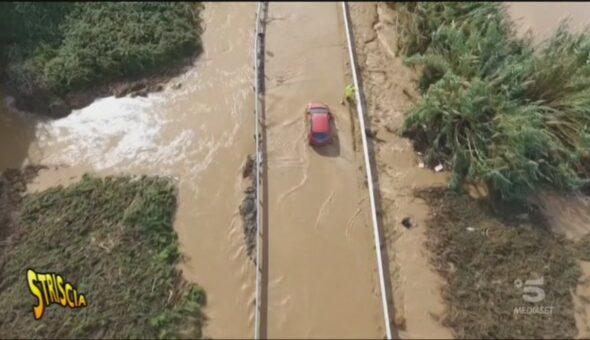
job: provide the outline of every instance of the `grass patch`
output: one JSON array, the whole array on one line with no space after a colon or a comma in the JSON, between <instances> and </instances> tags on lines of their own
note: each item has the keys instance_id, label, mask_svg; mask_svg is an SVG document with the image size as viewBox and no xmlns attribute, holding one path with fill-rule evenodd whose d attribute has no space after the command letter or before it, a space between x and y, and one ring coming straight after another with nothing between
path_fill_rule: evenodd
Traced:
<instances>
[{"instance_id":1,"label":"grass patch","mask_svg":"<svg viewBox=\"0 0 590 340\"><path fill-rule=\"evenodd\" d=\"M575 34L569 32L565 24L549 39L537 49L529 39L515 39L514 28L505 11L504 4L487 2L473 3L424 2L414 3L392 4L398 14L398 41L407 64L421 67L421 77L417 85L423 96L407 114L402 131L424 149L426 161L430 166L442 163L453 170L452 188L458 189L463 181L486 183L492 192L505 199L521 199L545 187L566 191L577 190L588 184L590 171L590 51L590 35L586 32Z\"/></svg>"},{"instance_id":2,"label":"grass patch","mask_svg":"<svg viewBox=\"0 0 590 340\"><path fill-rule=\"evenodd\" d=\"M202 290L185 282L176 267L180 257L172 224L176 208L176 188L170 180L157 177L109 177L102 179L85 176L79 183L68 186L52 188L41 193L29 195L24 198L19 228L13 236L11 244L5 251L6 261L0 271L0 300L4 302L0 314L0 334L10 338L29 338L46 337L69 338L96 337L117 338L200 337L205 316L201 310L206 300ZM36 301L27 288L26 271L29 267L40 273L53 272L61 274L87 297L89 307L75 310L51 304L40 321L34 321L32 308Z\"/></svg>"},{"instance_id":3,"label":"grass patch","mask_svg":"<svg viewBox=\"0 0 590 340\"><path fill-rule=\"evenodd\" d=\"M442 321L444 325L452 329L457 338L573 338L576 334L572 294L582 273L576 260L580 247L551 232L540 217L533 211L522 210L518 207L492 206L488 203L476 202L466 196L439 189L432 189L418 192L418 196L426 200L434 210L427 222L428 247L432 252L431 261L447 283L443 289L443 297L448 308ZM544 278L543 289L546 295L541 302L528 302L523 299L523 288L515 286L515 280L525 280ZM514 308L547 306L552 307L551 314L517 314Z\"/></svg>"},{"instance_id":4,"label":"grass patch","mask_svg":"<svg viewBox=\"0 0 590 340\"><path fill-rule=\"evenodd\" d=\"M585 261L590 261L590 234L587 234L575 242L575 250L577 255L580 260Z\"/></svg>"},{"instance_id":5,"label":"grass patch","mask_svg":"<svg viewBox=\"0 0 590 340\"><path fill-rule=\"evenodd\" d=\"M12 242L14 232L18 229L20 216L19 214L22 201L23 194L26 190L27 183L37 175L38 171L44 168L44 166L29 165L20 170L16 169L6 169L0 173L0 270L6 260L6 250Z\"/></svg>"},{"instance_id":6,"label":"grass patch","mask_svg":"<svg viewBox=\"0 0 590 340\"><path fill-rule=\"evenodd\" d=\"M182 62L188 57L195 56L201 49L200 35L201 29L199 14L202 7L201 3L169 2L156 3L152 2L69 2L52 4L24 2L20 3L5 3L0 6L0 29L0 45L6 65L6 81L9 87L18 94L33 96L50 95L61 97L70 92L84 90L118 80L132 79L166 70Z\"/></svg>"}]
</instances>

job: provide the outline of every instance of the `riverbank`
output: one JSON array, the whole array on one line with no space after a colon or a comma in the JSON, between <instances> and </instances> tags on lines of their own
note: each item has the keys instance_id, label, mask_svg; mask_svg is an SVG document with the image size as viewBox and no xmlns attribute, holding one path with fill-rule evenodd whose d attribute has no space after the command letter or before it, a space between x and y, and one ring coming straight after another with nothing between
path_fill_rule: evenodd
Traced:
<instances>
[{"instance_id":1,"label":"riverbank","mask_svg":"<svg viewBox=\"0 0 590 340\"><path fill-rule=\"evenodd\" d=\"M197 286L186 283L175 266L181 258L172 226L176 209L176 185L171 179L155 177L109 177L102 179L85 176L78 182L66 187L54 187L41 192L28 194L21 200L13 200L12 209L18 216L18 226L8 231L12 234L4 239L0 267L0 297L5 305L1 312L0 333L10 337L37 337L49 334L58 337L105 337L109 338L146 337L151 338L177 336L200 337L205 318L202 309L205 303L205 293ZM87 307L74 309L54 306L47 307L41 319L34 322L32 306L37 303L24 282L27 268L40 273L55 273L61 275L87 297ZM24 194L23 182L36 169L28 167L21 176L14 176L16 170L6 171L2 177L12 179L8 184L17 185L19 194Z\"/></svg>"},{"instance_id":2,"label":"riverbank","mask_svg":"<svg viewBox=\"0 0 590 340\"><path fill-rule=\"evenodd\" d=\"M2 30L11 33L3 35L0 41L0 65L4 65L1 74L8 93L15 98L15 106L22 110L53 117L63 117L72 111L86 106L99 97L133 95L145 96L149 92L160 91L167 80L184 72L201 50L200 36L202 32L200 14L203 6L199 3L98 3L92 4L66 3L50 6L40 3L3 3L1 8Z\"/></svg>"},{"instance_id":3,"label":"riverbank","mask_svg":"<svg viewBox=\"0 0 590 340\"><path fill-rule=\"evenodd\" d=\"M395 42L393 14L386 5L373 3L350 3L351 17L361 79L367 107L368 125L374 136L369 141L373 146L376 167L375 180L385 245L388 259L393 306L394 329L400 338L451 338L451 331L438 322L445 310L440 290L444 282L429 264L429 256L425 246L427 238L425 225L430 209L426 202L414 196L413 189L445 186L447 174L437 173L418 167L418 160L409 141L395 133L403 124L404 112L412 106L418 97L413 85L417 75L410 69L404 66L394 52ZM402 223L405 218L410 222L407 229Z\"/></svg>"},{"instance_id":4,"label":"riverbank","mask_svg":"<svg viewBox=\"0 0 590 340\"><path fill-rule=\"evenodd\" d=\"M427 154L414 152L412 142L400 136L409 112L424 104L424 67L408 68L401 55L399 26L403 21L397 17L395 6L368 3L351 5L357 51L375 150L382 217L389 257L393 296L395 326L401 338L559 337L583 337L588 334L587 316L588 310L583 303L588 295L588 265L576 250L584 247L574 241L588 234L587 221L575 224L585 217L571 219L564 212L556 213L568 206L578 210L588 206L587 201L579 197L577 205L571 197L557 201L543 198L550 193L541 193L537 204L517 213L504 207L493 211L488 188L481 185L460 185L468 194L451 194L443 188L452 183L453 175L446 171L437 172L426 168L439 164L428 159ZM543 278L544 302L536 304L523 299L523 286L514 286L515 280L527 281ZM561 235L560 229L577 234L568 240ZM443 162L443 169L452 169L452 165ZM445 44L441 35L438 43Z\"/></svg>"}]
</instances>

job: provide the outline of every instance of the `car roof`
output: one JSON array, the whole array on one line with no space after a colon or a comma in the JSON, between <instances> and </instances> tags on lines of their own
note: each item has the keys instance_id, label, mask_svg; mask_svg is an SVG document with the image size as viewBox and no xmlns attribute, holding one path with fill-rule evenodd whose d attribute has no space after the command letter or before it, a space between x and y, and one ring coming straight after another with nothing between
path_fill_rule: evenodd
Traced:
<instances>
[{"instance_id":1,"label":"car roof","mask_svg":"<svg viewBox=\"0 0 590 340\"><path fill-rule=\"evenodd\" d=\"M312 132L318 132L322 133L329 132L329 117L328 113L313 113L311 116L311 128Z\"/></svg>"}]
</instances>

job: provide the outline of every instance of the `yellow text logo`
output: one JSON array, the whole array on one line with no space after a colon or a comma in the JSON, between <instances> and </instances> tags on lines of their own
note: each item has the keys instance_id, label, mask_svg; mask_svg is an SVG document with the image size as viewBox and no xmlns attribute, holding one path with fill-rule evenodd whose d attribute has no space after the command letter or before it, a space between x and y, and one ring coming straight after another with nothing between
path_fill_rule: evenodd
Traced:
<instances>
[{"instance_id":1,"label":"yellow text logo","mask_svg":"<svg viewBox=\"0 0 590 340\"><path fill-rule=\"evenodd\" d=\"M43 315L45 308L53 303L61 305L62 307L79 308L87 307L87 302L85 296L77 291L71 283L65 282L63 276L53 273L37 273L30 268L27 272L27 278L29 291L37 300L37 304L33 305L34 319L39 320Z\"/></svg>"}]
</instances>

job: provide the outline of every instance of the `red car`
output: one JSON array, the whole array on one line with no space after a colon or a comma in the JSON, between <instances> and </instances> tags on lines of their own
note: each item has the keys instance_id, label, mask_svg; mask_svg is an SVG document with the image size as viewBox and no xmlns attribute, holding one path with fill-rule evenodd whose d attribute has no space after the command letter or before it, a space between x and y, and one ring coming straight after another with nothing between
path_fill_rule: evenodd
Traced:
<instances>
[{"instance_id":1,"label":"red car","mask_svg":"<svg viewBox=\"0 0 590 340\"><path fill-rule=\"evenodd\" d=\"M306 114L309 126L308 138L310 145L319 146L326 145L332 143L332 139L330 123L332 116L328 106L322 103L308 103L306 110Z\"/></svg>"}]
</instances>

